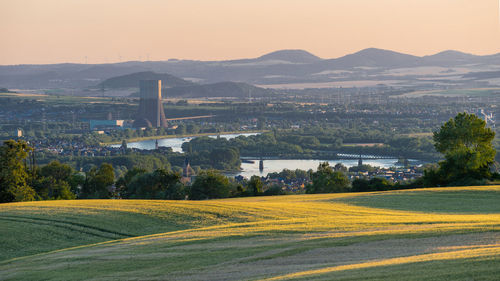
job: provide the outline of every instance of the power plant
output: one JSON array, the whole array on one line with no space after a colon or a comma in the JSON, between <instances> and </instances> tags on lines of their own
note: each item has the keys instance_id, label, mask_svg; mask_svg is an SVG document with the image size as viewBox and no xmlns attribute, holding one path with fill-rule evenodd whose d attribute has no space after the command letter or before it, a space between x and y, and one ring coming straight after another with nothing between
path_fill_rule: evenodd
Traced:
<instances>
[{"instance_id":1,"label":"power plant","mask_svg":"<svg viewBox=\"0 0 500 281\"><path fill-rule=\"evenodd\" d=\"M135 120L133 126L137 128L146 127L152 127L156 128L163 127L167 127L167 123L166 120L162 101L161 84L161 80L140 80L140 98L139 109Z\"/></svg>"}]
</instances>

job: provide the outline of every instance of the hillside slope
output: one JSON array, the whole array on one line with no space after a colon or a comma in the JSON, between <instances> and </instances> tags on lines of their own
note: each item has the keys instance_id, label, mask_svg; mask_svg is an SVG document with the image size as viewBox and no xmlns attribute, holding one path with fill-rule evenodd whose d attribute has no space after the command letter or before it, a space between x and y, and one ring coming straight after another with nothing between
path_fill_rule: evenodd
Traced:
<instances>
[{"instance_id":1,"label":"hillside slope","mask_svg":"<svg viewBox=\"0 0 500 281\"><path fill-rule=\"evenodd\" d=\"M176 87L166 90L166 95L170 97L196 98L205 97L228 97L245 98L268 97L276 93L275 91L254 86L246 83L228 82L222 82L218 83L201 85L195 85L184 87Z\"/></svg>"},{"instance_id":2,"label":"hillside slope","mask_svg":"<svg viewBox=\"0 0 500 281\"><path fill-rule=\"evenodd\" d=\"M330 82L349 79L355 80L377 79L381 78L392 80L396 78L401 79L400 75L387 76L391 73L386 70L397 70L401 68L410 68L425 77L434 78L451 73L462 73L488 71L494 70L500 63L500 54L480 56L453 51L446 51L433 55L421 57L375 48L368 48L354 53L336 58L323 59L303 50L279 50L254 58L246 58L233 60L211 61L204 61L171 59L167 61L131 61L118 63L89 65L85 64L23 65L14 65L0 66L0 86L15 89L24 89L83 88L92 87L112 77L142 73L168 73L177 77L184 77L207 84L228 81L237 81L257 85ZM412 75L406 75L408 80L417 85L421 82ZM118 84L125 83L125 87L135 86L135 82L122 81ZM178 86L174 80L165 82L169 87ZM115 87L114 82L106 81L106 87ZM435 69L444 68L434 73L428 73L429 69ZM459 81L468 82L467 78Z\"/></svg>"},{"instance_id":3,"label":"hillside slope","mask_svg":"<svg viewBox=\"0 0 500 281\"><path fill-rule=\"evenodd\" d=\"M3 252L0 263L0 279L19 280L43 279L102 280L121 279L176 280L354 280L426 280L494 280L500 273L500 208L497 203L500 199L500 186L429 189L357 194L337 194L242 198L193 202L188 201L113 200L48 201L0 205L0 220L5 227L0 228L0 244L11 252L7 255Z\"/></svg>"},{"instance_id":4,"label":"hillside slope","mask_svg":"<svg viewBox=\"0 0 500 281\"><path fill-rule=\"evenodd\" d=\"M285 61L293 63L313 63L322 60L322 59L306 51L302 50L278 50L280 51L275 51L264 55L254 60L262 61L269 60L278 60Z\"/></svg>"},{"instance_id":5,"label":"hillside slope","mask_svg":"<svg viewBox=\"0 0 500 281\"><path fill-rule=\"evenodd\" d=\"M190 86L195 84L169 74L163 73L157 73L149 71L145 72L139 72L110 78L105 80L97 86L100 87L115 89L124 88L139 88L139 80L162 80L162 87L175 87Z\"/></svg>"}]
</instances>

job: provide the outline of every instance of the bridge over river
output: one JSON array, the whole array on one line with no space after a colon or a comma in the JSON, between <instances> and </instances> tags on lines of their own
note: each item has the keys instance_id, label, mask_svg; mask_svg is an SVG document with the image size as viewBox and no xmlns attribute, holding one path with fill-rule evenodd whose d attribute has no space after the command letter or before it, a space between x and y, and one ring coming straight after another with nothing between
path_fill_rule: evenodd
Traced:
<instances>
[{"instance_id":1,"label":"bridge over river","mask_svg":"<svg viewBox=\"0 0 500 281\"><path fill-rule=\"evenodd\" d=\"M383 155L377 155L355 154L351 154L339 153L328 151L318 151L312 155L312 159L335 160L360 160L358 159L367 160L371 160L392 159L398 159L398 157ZM261 156L257 156L241 157L242 160L254 160L258 159L267 160L276 160L283 159L283 157L277 156L268 156L264 154ZM290 157L285 157L288 158Z\"/></svg>"}]
</instances>

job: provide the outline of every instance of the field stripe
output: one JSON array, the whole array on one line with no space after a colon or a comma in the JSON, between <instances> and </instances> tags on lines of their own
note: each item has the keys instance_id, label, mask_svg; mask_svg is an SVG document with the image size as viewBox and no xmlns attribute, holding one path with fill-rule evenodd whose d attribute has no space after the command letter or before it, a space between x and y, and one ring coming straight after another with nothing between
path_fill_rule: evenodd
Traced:
<instances>
[{"instance_id":1,"label":"field stripe","mask_svg":"<svg viewBox=\"0 0 500 281\"><path fill-rule=\"evenodd\" d=\"M18 222L32 223L33 224L48 225L56 227L64 228L79 232L86 233L91 235L105 238L116 239L115 235L116 236L122 236L118 238L129 237L133 237L134 235L119 232L80 223L52 219L42 218L29 217L19 216L14 216L11 215L7 216L0 216L0 219ZM79 228L86 229L107 234L107 236L102 234L86 231Z\"/></svg>"},{"instance_id":2,"label":"field stripe","mask_svg":"<svg viewBox=\"0 0 500 281\"><path fill-rule=\"evenodd\" d=\"M330 273L340 271L368 268L382 266L387 266L431 261L460 259L485 257L500 256L500 244L493 244L491 245L482 245L474 249L461 250L441 253L436 253L394 258L372 261L361 263L336 266L298 272L278 276L259 280L263 281L268 281L283 280L306 277L310 276Z\"/></svg>"}]
</instances>

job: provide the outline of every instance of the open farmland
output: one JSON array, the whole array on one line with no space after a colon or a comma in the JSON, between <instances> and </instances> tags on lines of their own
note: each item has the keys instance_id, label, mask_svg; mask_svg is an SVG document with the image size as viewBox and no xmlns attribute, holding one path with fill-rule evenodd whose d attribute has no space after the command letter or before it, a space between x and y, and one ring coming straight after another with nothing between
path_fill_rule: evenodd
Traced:
<instances>
[{"instance_id":1,"label":"open farmland","mask_svg":"<svg viewBox=\"0 0 500 281\"><path fill-rule=\"evenodd\" d=\"M428 189L354 194L299 195L291 196L243 198L203 201L94 200L27 202L0 205L0 242L2 246L0 266L0 279L11 280L54 279L60 280L117 279L148 280L419 280L497 280L500 273L500 186Z\"/></svg>"},{"instance_id":2,"label":"open farmland","mask_svg":"<svg viewBox=\"0 0 500 281\"><path fill-rule=\"evenodd\" d=\"M402 97L415 98L427 96L442 97L486 97L484 98L493 97L498 97L500 93L500 88L478 88L476 89L462 89L440 90L417 91L395 96L393 97Z\"/></svg>"},{"instance_id":3,"label":"open farmland","mask_svg":"<svg viewBox=\"0 0 500 281\"><path fill-rule=\"evenodd\" d=\"M13 98L23 100L34 100L49 103L55 105L65 105L78 103L81 104L93 104L97 103L110 104L114 104L119 103L111 99L113 98L105 97L85 97L66 95L48 95L44 94L24 93L0 93L0 100L7 98Z\"/></svg>"}]
</instances>

